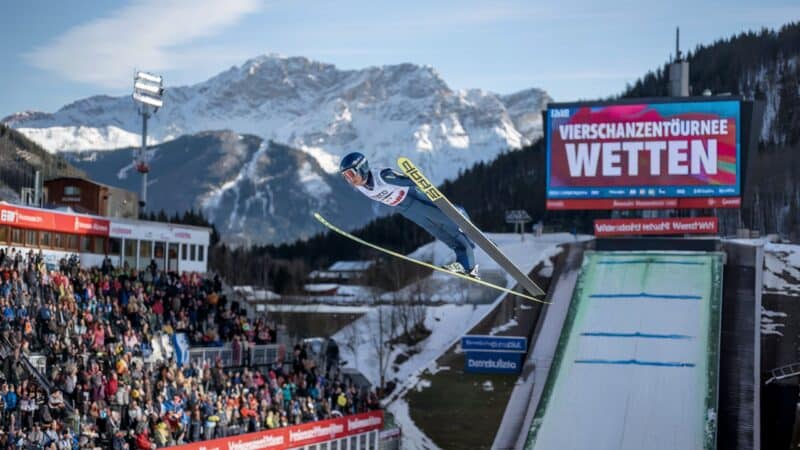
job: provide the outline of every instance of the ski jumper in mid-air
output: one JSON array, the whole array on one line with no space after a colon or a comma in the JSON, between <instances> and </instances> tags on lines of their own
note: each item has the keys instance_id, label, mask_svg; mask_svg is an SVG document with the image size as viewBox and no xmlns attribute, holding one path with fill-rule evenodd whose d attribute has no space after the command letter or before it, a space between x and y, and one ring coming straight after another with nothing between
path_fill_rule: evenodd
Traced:
<instances>
[{"instance_id":1,"label":"ski jumper in mid-air","mask_svg":"<svg viewBox=\"0 0 800 450\"><path fill-rule=\"evenodd\" d=\"M474 243L435 205L419 190L411 179L389 168L377 169L370 169L366 158L362 153L354 152L346 155L341 160L339 170L346 180L361 193L371 199L389 207L414 222L453 250L456 256L456 261L442 266L446 269L479 278L478 270L473 253ZM462 213L466 215L462 208Z\"/></svg>"}]
</instances>

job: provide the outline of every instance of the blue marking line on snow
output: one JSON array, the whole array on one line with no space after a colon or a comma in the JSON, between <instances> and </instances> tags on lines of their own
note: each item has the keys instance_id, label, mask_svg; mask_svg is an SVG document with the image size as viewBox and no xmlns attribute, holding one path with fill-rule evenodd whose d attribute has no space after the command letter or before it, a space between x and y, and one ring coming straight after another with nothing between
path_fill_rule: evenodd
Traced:
<instances>
[{"instance_id":1,"label":"blue marking line on snow","mask_svg":"<svg viewBox=\"0 0 800 450\"><path fill-rule=\"evenodd\" d=\"M634 359L626 360L614 360L592 359L588 359L584 360L575 360L575 364L594 364L617 365L634 365L647 366L670 367L695 367L695 363L675 362L643 361Z\"/></svg>"},{"instance_id":2,"label":"blue marking line on snow","mask_svg":"<svg viewBox=\"0 0 800 450\"><path fill-rule=\"evenodd\" d=\"M603 298L607 299L622 298L638 298L661 299L690 300L701 300L703 297L696 295L662 294L651 294L643 292L639 293L630 293L608 294L591 294L589 298Z\"/></svg>"},{"instance_id":3,"label":"blue marking line on snow","mask_svg":"<svg viewBox=\"0 0 800 450\"><path fill-rule=\"evenodd\" d=\"M634 333L599 332L586 332L579 334L582 336L605 337L637 338L671 339L692 339L692 336L677 334L656 334L636 332Z\"/></svg>"},{"instance_id":4,"label":"blue marking line on snow","mask_svg":"<svg viewBox=\"0 0 800 450\"><path fill-rule=\"evenodd\" d=\"M677 260L669 261L657 261L645 259L638 259L636 260L602 260L597 262L597 264L613 265L622 264L660 264L691 265L706 265L706 262L688 261Z\"/></svg>"}]
</instances>

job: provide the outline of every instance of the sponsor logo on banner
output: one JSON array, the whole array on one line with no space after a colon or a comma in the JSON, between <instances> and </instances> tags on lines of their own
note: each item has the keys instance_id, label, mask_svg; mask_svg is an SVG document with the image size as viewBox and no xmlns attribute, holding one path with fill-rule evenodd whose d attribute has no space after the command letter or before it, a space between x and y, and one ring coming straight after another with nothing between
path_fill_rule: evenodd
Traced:
<instances>
[{"instance_id":1,"label":"sponsor logo on banner","mask_svg":"<svg viewBox=\"0 0 800 450\"><path fill-rule=\"evenodd\" d=\"M17 219L17 223L24 222L32 224L39 224L43 222L44 218L39 215L33 215L27 214L21 211L16 213Z\"/></svg>"},{"instance_id":2,"label":"sponsor logo on banner","mask_svg":"<svg viewBox=\"0 0 800 450\"><path fill-rule=\"evenodd\" d=\"M718 230L718 219L714 217L695 217L689 218L643 219L595 219L594 228L596 236L643 235L693 234L716 234Z\"/></svg>"},{"instance_id":3,"label":"sponsor logo on banner","mask_svg":"<svg viewBox=\"0 0 800 450\"><path fill-rule=\"evenodd\" d=\"M7 210L8 209L3 209L0 213L0 222L7 223L14 223L16 222L16 218L17 216L15 211Z\"/></svg>"},{"instance_id":4,"label":"sponsor logo on banner","mask_svg":"<svg viewBox=\"0 0 800 450\"><path fill-rule=\"evenodd\" d=\"M114 225L111 229L111 234L114 235L130 235L133 233L133 229L125 228Z\"/></svg>"},{"instance_id":5,"label":"sponsor logo on banner","mask_svg":"<svg viewBox=\"0 0 800 450\"><path fill-rule=\"evenodd\" d=\"M517 352L527 352L527 339L523 337L499 336L466 335L462 337L461 342L462 350L467 351L477 350L478 351L494 351Z\"/></svg>"},{"instance_id":6,"label":"sponsor logo on banner","mask_svg":"<svg viewBox=\"0 0 800 450\"><path fill-rule=\"evenodd\" d=\"M364 428L377 426L381 424L382 420L378 417L371 416L366 418L360 419L356 419L348 420L347 423L348 431L355 431Z\"/></svg>"},{"instance_id":7,"label":"sponsor logo on banner","mask_svg":"<svg viewBox=\"0 0 800 450\"><path fill-rule=\"evenodd\" d=\"M476 352L472 351L465 354L465 371L471 373L502 373L517 374L521 369L521 361L523 353L517 352Z\"/></svg>"},{"instance_id":8,"label":"sponsor logo on banner","mask_svg":"<svg viewBox=\"0 0 800 450\"><path fill-rule=\"evenodd\" d=\"M258 450L271 447L280 446L284 445L284 436L281 435L277 436L273 436L267 435L251 441L243 442L242 441L236 442L230 442L228 445L228 450ZM201 446L198 450L202 450Z\"/></svg>"},{"instance_id":9,"label":"sponsor logo on banner","mask_svg":"<svg viewBox=\"0 0 800 450\"><path fill-rule=\"evenodd\" d=\"M310 429L305 430L289 431L289 439L291 443L316 439L321 437L330 439L339 434L344 432L345 427L341 424L334 423L324 426L315 425Z\"/></svg>"}]
</instances>

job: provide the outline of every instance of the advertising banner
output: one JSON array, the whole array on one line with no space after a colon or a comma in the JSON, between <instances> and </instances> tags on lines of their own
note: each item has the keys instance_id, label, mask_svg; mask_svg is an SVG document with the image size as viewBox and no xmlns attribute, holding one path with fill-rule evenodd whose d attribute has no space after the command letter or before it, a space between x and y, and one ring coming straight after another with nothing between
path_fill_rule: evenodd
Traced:
<instances>
[{"instance_id":1,"label":"advertising banner","mask_svg":"<svg viewBox=\"0 0 800 450\"><path fill-rule=\"evenodd\" d=\"M643 199L583 199L547 200L546 208L550 210L582 210L586 209L605 210L661 209L704 209L727 208L739 208L741 204L741 197L712 197L702 198L665 198Z\"/></svg>"},{"instance_id":2,"label":"advertising banner","mask_svg":"<svg viewBox=\"0 0 800 450\"><path fill-rule=\"evenodd\" d=\"M21 228L84 235L109 236L109 221L104 219L55 212L0 203L0 225L8 225Z\"/></svg>"},{"instance_id":3,"label":"advertising banner","mask_svg":"<svg viewBox=\"0 0 800 450\"><path fill-rule=\"evenodd\" d=\"M461 338L461 346L463 351L495 351L518 352L527 353L527 339L524 337L500 336L466 335Z\"/></svg>"},{"instance_id":4,"label":"advertising banner","mask_svg":"<svg viewBox=\"0 0 800 450\"><path fill-rule=\"evenodd\" d=\"M364 413L348 416L259 432L251 433L171 447L168 449L181 450L277 450L298 448L307 445L319 443L376 430L380 430L383 426L383 411L372 411Z\"/></svg>"},{"instance_id":5,"label":"advertising banner","mask_svg":"<svg viewBox=\"0 0 800 450\"><path fill-rule=\"evenodd\" d=\"M547 200L602 199L644 199L696 197L740 197L740 105L737 99L705 100L631 104L550 104L546 116L547 174ZM597 204L598 209L604 209L602 204Z\"/></svg>"},{"instance_id":6,"label":"advertising banner","mask_svg":"<svg viewBox=\"0 0 800 450\"><path fill-rule=\"evenodd\" d=\"M522 357L523 353L515 352L482 352L470 351L465 354L465 372L472 373L495 373L516 374L520 372L522 365Z\"/></svg>"},{"instance_id":7,"label":"advertising banner","mask_svg":"<svg viewBox=\"0 0 800 450\"><path fill-rule=\"evenodd\" d=\"M718 219L714 217L693 217L687 218L641 219L599 219L594 221L594 235L600 237L607 236L634 235L660 235L683 234L716 234L718 230Z\"/></svg>"}]
</instances>

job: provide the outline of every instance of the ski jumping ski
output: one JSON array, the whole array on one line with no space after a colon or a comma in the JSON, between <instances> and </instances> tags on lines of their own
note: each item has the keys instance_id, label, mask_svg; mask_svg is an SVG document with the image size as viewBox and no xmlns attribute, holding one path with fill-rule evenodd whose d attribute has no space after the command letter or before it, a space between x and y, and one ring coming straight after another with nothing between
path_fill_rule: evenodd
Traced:
<instances>
[{"instance_id":1,"label":"ski jumping ski","mask_svg":"<svg viewBox=\"0 0 800 450\"><path fill-rule=\"evenodd\" d=\"M505 270L526 290L535 297L542 297L546 293L527 276L509 259L473 224L434 186L408 158L400 157L397 161L400 168L435 205L448 217L459 226L462 231L491 258Z\"/></svg>"},{"instance_id":2,"label":"ski jumping ski","mask_svg":"<svg viewBox=\"0 0 800 450\"><path fill-rule=\"evenodd\" d=\"M471 276L451 271L436 265L409 257L401 253L390 250L364 240L353 235L339 228L328 221L322 216L318 212L313 213L314 218L327 228L336 233L361 244L397 258L441 272L493 289L520 297L529 300L545 304L551 303L523 293L517 292L511 289L471 277Z\"/></svg>"}]
</instances>

